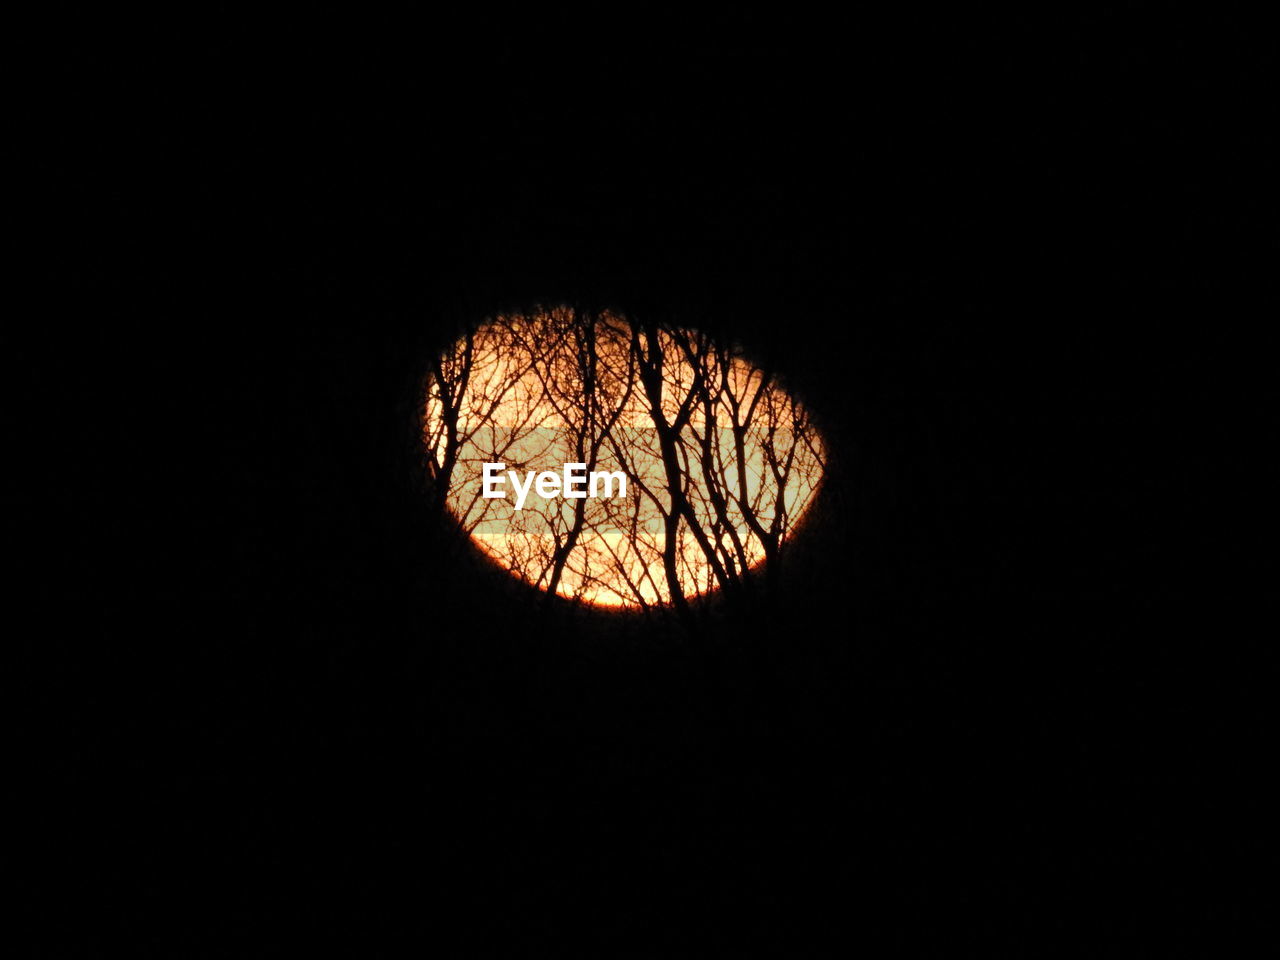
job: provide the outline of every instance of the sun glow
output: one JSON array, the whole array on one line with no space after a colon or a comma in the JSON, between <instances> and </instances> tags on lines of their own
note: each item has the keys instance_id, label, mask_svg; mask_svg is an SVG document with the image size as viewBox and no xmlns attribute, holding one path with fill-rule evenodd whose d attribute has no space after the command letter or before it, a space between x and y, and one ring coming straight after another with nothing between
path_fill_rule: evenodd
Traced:
<instances>
[{"instance_id":1,"label":"sun glow","mask_svg":"<svg viewBox=\"0 0 1280 960\"><path fill-rule=\"evenodd\" d=\"M422 422L430 475L442 502L482 550L528 584L584 603L617 607L679 606L715 590L744 586L752 569L772 561L812 499L822 476L826 453L805 409L762 370L699 332L664 326L635 324L616 314L583 315L565 307L497 317L459 341L432 366ZM627 480L624 497L527 495L518 508L515 496L485 496L484 465L499 464L522 477L527 471L560 474L569 465L582 465L585 473L621 473Z\"/></svg>"}]
</instances>

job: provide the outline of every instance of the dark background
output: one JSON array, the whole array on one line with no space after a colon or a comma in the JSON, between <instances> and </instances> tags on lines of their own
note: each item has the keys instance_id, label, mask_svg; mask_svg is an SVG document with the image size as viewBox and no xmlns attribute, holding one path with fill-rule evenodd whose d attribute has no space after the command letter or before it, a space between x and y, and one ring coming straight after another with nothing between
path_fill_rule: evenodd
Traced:
<instances>
[{"instance_id":1,"label":"dark background","mask_svg":"<svg viewBox=\"0 0 1280 960\"><path fill-rule=\"evenodd\" d=\"M39 607L38 781L50 788L33 821L47 880L34 885L46 954L287 955L321 947L356 956L580 948L601 956L753 949L801 956L827 944L879 950L1144 946L1240 929L1251 909L1222 856L1246 851L1227 703L1238 662L1216 640L1193 558L1209 528L1192 505L1207 476L1209 350L1200 334L1219 297L1215 253L1253 214L1225 199L1218 163L1247 165L1258 135L1239 103L1258 65L1241 46L1230 70L1211 65L1200 28L1105 15L1070 23L916 19L813 24L762 17L652 23L537 17L502 24L405 17L264 23L214 12L205 24L107 23L53 43L37 181L48 296L24 365L29 434L49 467L31 597ZM748 623L716 619L694 637L662 626L618 631L530 605L450 551L415 479L414 392L431 351L496 309L565 302L673 319L730 336L773 365L821 418L834 459L814 525L773 605Z\"/></svg>"}]
</instances>

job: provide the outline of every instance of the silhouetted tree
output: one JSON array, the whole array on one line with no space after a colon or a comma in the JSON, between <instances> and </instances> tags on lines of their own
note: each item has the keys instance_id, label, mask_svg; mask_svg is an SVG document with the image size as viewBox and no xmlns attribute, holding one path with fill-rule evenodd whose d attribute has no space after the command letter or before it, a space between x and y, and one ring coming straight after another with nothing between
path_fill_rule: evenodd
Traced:
<instances>
[{"instance_id":1,"label":"silhouetted tree","mask_svg":"<svg viewBox=\"0 0 1280 960\"><path fill-rule=\"evenodd\" d=\"M762 369L705 334L651 322L633 323L611 312L588 316L564 307L496 318L463 337L431 365L423 431L434 494L484 549L533 586L588 602L645 607L667 603L685 613L690 599L720 589L733 596L752 589L752 569L762 563L776 571L784 541L815 492L824 466L822 445L803 406ZM481 498L481 464L499 462L516 471L559 469L568 462L585 464L588 472L620 471L628 478L629 496L622 499L531 499L518 511L511 500Z\"/></svg>"}]
</instances>

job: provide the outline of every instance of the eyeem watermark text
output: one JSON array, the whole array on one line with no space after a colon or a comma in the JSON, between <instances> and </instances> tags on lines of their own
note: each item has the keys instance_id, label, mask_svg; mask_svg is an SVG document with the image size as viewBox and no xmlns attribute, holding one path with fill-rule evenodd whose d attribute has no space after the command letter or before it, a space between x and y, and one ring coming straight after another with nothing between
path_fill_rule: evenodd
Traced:
<instances>
[{"instance_id":1,"label":"eyeem watermark text","mask_svg":"<svg viewBox=\"0 0 1280 960\"><path fill-rule=\"evenodd\" d=\"M532 488L544 501L561 496L569 499L626 497L627 493L627 477L622 471L588 473L586 463L564 463L562 475L552 471L527 471L522 485L517 471L507 471L504 476L505 464L500 462L484 462L482 466L482 496L486 499L504 499L508 495L502 487L508 477L516 495L514 509L521 510ZM618 492L614 494L615 484Z\"/></svg>"}]
</instances>

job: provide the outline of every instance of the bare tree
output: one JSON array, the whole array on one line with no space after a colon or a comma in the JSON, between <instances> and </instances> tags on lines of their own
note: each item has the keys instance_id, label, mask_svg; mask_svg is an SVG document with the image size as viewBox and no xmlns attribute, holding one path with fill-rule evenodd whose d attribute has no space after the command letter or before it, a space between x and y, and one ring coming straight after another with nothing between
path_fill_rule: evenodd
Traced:
<instances>
[{"instance_id":1,"label":"bare tree","mask_svg":"<svg viewBox=\"0 0 1280 960\"><path fill-rule=\"evenodd\" d=\"M564 307L496 318L461 339L432 365L422 432L435 494L484 549L531 585L588 603L647 608L666 604L687 613L690 599L718 590L734 595L752 589L754 567L778 568L782 545L815 492L824 466L824 451L806 410L769 375L729 347L701 333L654 323L633 323L613 313L587 315ZM514 470L553 469L570 462L625 474L630 489L626 499L536 500L517 510L510 500L481 498L481 464L500 462Z\"/></svg>"}]
</instances>

